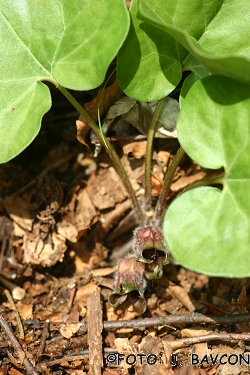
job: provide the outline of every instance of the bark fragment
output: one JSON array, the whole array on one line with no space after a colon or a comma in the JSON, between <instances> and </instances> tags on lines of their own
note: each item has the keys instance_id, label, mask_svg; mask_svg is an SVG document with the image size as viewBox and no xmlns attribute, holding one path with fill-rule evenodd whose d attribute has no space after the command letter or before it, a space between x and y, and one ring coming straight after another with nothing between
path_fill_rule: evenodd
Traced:
<instances>
[{"instance_id":1,"label":"bark fragment","mask_svg":"<svg viewBox=\"0 0 250 375\"><path fill-rule=\"evenodd\" d=\"M87 306L88 308L88 332L89 354L89 370L88 375L101 375L101 370L103 366L102 343L102 334L103 324L102 320L103 316L102 310L102 306L100 298L100 289L97 287L95 291L90 295Z\"/></svg>"}]
</instances>

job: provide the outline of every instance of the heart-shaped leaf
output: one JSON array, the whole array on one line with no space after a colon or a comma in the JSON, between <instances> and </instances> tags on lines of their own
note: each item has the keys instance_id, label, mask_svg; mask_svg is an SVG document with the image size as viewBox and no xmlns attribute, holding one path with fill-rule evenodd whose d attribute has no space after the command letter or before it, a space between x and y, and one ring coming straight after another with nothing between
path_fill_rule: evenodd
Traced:
<instances>
[{"instance_id":1,"label":"heart-shaped leaf","mask_svg":"<svg viewBox=\"0 0 250 375\"><path fill-rule=\"evenodd\" d=\"M250 82L250 49L249 40L246 36L250 31L250 24L247 15L250 11L250 2L247 0L214 0L209 2L209 13L203 2L198 2L203 8L201 12L205 20L205 27L200 35L191 32L185 25L184 21L178 23L175 17L168 19L164 16L169 8L169 3L165 1L165 6L163 10L158 9L148 0L140 0L138 9L141 17L153 25L163 30L171 36L190 52L183 63L183 69L195 71L198 75L200 72L200 64L197 65L197 60L210 72L220 74L239 79L245 82ZM181 10L184 18L184 11L195 2L188 0L183 0L180 5L178 1L176 4ZM188 23L192 19L191 25L196 25L192 28L201 30L195 21L196 14L190 15L186 17ZM207 13L211 16L206 18Z\"/></svg>"},{"instance_id":2,"label":"heart-shaped leaf","mask_svg":"<svg viewBox=\"0 0 250 375\"><path fill-rule=\"evenodd\" d=\"M40 81L47 81L76 90L86 90L98 86L103 80L108 66L117 53L125 38L129 27L129 17L124 0L87 0L83 2L79 0L52 0L48 1L30 0L19 0L12 1L0 0L0 19L1 41L0 68L1 79L0 94L0 162L8 161L23 150L32 141L39 131L42 116L48 111L51 105L49 88Z\"/></svg>"},{"instance_id":3,"label":"heart-shaped leaf","mask_svg":"<svg viewBox=\"0 0 250 375\"><path fill-rule=\"evenodd\" d=\"M142 101L152 101L160 99L168 95L177 85L181 78L184 62L190 53L170 35L164 32L158 28L138 18L138 2L141 7L141 2L137 0L133 0L130 11L131 15L131 27L127 38L118 55L118 79L122 88L127 95ZM172 2L161 0L150 0L150 9L155 17L161 16L165 23L170 23L176 26L180 27L194 37L199 39L205 30L207 25L217 12L221 5L222 0L211 1L204 6L203 2L192 1ZM198 75L200 69L203 77L205 69L196 60L195 66Z\"/></svg>"},{"instance_id":4,"label":"heart-shaped leaf","mask_svg":"<svg viewBox=\"0 0 250 375\"><path fill-rule=\"evenodd\" d=\"M250 231L250 202L249 198L250 184L250 90L248 85L224 76L213 75L198 81L191 88L186 97L177 122L177 129L180 143L189 156L203 167L214 169L224 167L225 174L221 181L223 185L223 190L211 187L201 187L185 192L171 204L165 216L163 228L165 239L173 256L184 266L199 272L230 277L242 277L250 275L250 259L249 255Z\"/></svg>"}]
</instances>

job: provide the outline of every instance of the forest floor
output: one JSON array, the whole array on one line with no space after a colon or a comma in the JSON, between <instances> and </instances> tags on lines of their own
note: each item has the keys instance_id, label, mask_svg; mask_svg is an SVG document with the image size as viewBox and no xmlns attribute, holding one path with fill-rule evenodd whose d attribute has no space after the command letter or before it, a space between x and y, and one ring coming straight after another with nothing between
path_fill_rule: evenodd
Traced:
<instances>
[{"instance_id":1,"label":"forest floor","mask_svg":"<svg viewBox=\"0 0 250 375\"><path fill-rule=\"evenodd\" d=\"M96 374L114 375L123 374L212 375L249 374L250 354L249 316L242 317L250 308L248 295L249 279L231 279L210 277L187 270L174 261L164 267L163 278L148 283L145 295L147 306L146 312L140 317L127 302L114 309L108 302L108 296L112 292L117 262L131 250L133 231L138 225L124 187L107 154L102 150L96 158L92 154L94 147L87 134L86 139L89 149L77 141L75 122L79 117L55 88L52 93L53 107L44 117L40 133L31 145L20 155L11 161L0 166L0 281L1 287L0 302L1 324L2 328L0 340L0 375L39 374L71 375ZM112 135L112 143L120 157L139 201L143 203L143 181L146 141L135 128L131 127L131 133L122 136ZM175 138L157 138L154 142L152 169L154 177L152 195L153 203L159 194L163 176L179 146ZM185 156L175 174L171 187L169 202L190 183L209 174ZM92 101L95 91L86 94L74 93L80 102ZM4 327L5 322L12 328L13 336Z\"/></svg>"}]
</instances>

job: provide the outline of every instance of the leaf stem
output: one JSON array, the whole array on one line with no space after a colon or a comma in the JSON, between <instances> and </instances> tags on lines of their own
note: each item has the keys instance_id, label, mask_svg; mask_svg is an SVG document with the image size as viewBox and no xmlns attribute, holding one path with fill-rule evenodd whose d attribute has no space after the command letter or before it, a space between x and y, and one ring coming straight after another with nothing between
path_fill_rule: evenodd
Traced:
<instances>
[{"instance_id":1,"label":"leaf stem","mask_svg":"<svg viewBox=\"0 0 250 375\"><path fill-rule=\"evenodd\" d=\"M185 152L182 147L180 147L177 152L165 176L164 182L163 185L162 190L159 196L155 210L154 221L156 225L161 225L163 219L163 215L165 211L167 204L167 198L175 171L179 164L185 153Z\"/></svg>"},{"instance_id":2,"label":"leaf stem","mask_svg":"<svg viewBox=\"0 0 250 375\"><path fill-rule=\"evenodd\" d=\"M144 216L141 209L127 174L117 154L104 134L101 135L99 128L95 122L91 117L77 101L71 94L67 89L59 85L57 87L73 106L77 110L79 114L83 116L93 131L105 148L111 159L117 172L121 179L128 194L128 196L131 201L134 208L137 219L142 226L144 222Z\"/></svg>"},{"instance_id":3,"label":"leaf stem","mask_svg":"<svg viewBox=\"0 0 250 375\"><path fill-rule=\"evenodd\" d=\"M110 79L116 70L116 67L111 73L107 79L104 85L103 86L100 96L98 104L98 122L100 134L100 136L103 140L104 144L105 144L106 148L108 147L106 143L106 138L103 132L101 121L100 111L100 107L102 99L104 92L105 89Z\"/></svg>"},{"instance_id":4,"label":"leaf stem","mask_svg":"<svg viewBox=\"0 0 250 375\"><path fill-rule=\"evenodd\" d=\"M151 211L151 167L152 153L152 149L155 132L156 125L160 115L165 98L162 99L158 101L158 102L155 110L153 116L147 136L147 146L146 150L145 169L145 211L146 213Z\"/></svg>"},{"instance_id":5,"label":"leaf stem","mask_svg":"<svg viewBox=\"0 0 250 375\"><path fill-rule=\"evenodd\" d=\"M210 185L219 184L223 184L223 176L219 176L221 177L211 177L202 179L198 181L195 181L189 185L184 189L183 190L180 194L181 194L187 191L198 187Z\"/></svg>"}]
</instances>

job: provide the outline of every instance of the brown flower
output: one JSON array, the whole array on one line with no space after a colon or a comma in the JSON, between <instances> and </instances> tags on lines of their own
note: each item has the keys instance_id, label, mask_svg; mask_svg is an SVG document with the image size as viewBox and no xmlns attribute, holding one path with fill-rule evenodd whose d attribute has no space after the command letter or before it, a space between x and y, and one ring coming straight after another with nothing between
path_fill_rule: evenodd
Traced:
<instances>
[{"instance_id":1,"label":"brown flower","mask_svg":"<svg viewBox=\"0 0 250 375\"><path fill-rule=\"evenodd\" d=\"M171 259L168 249L165 243L161 229L155 228L151 226L147 226L140 228L136 229L134 233L134 244L133 248L134 252L133 254L137 257L137 261L141 262L145 264L145 268L144 273L147 279L158 279L162 277L163 271L163 265L170 263Z\"/></svg>"},{"instance_id":2,"label":"brown flower","mask_svg":"<svg viewBox=\"0 0 250 375\"><path fill-rule=\"evenodd\" d=\"M114 292L109 296L109 302L114 308L121 304L127 300L133 305L138 314L144 313L146 309L146 302L144 298L144 293L146 286L146 281L144 275L144 271L145 267L144 263L138 262L135 257L131 256L121 260L119 263L116 277L115 282Z\"/></svg>"}]
</instances>

